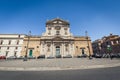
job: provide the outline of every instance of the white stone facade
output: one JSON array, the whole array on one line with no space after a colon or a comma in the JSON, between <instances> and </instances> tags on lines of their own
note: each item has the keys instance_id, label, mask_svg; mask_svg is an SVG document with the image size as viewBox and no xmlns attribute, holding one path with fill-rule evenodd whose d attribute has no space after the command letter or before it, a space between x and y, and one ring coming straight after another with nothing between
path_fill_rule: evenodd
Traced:
<instances>
[{"instance_id":1,"label":"white stone facade","mask_svg":"<svg viewBox=\"0 0 120 80\"><path fill-rule=\"evenodd\" d=\"M24 37L24 35L20 34L0 34L0 56L12 57L12 56L16 57L20 57L21 55L22 46Z\"/></svg>"},{"instance_id":2,"label":"white stone facade","mask_svg":"<svg viewBox=\"0 0 120 80\"><path fill-rule=\"evenodd\" d=\"M40 52L41 50L40 54L43 55L45 55L45 57L58 57L56 56L60 57L71 56L72 58L75 52L74 49L74 37L73 37L71 32L70 34L70 28L69 23L65 21L58 18L54 19L49 21L47 21L46 26L46 31L41 37L41 46L40 50L41 48Z\"/></svg>"}]
</instances>

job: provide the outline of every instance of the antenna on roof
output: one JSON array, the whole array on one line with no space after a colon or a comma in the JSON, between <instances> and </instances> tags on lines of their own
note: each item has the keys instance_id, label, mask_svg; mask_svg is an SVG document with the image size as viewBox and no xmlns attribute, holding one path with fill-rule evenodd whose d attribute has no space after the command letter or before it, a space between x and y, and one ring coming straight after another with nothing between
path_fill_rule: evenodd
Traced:
<instances>
[{"instance_id":1,"label":"antenna on roof","mask_svg":"<svg viewBox=\"0 0 120 80\"><path fill-rule=\"evenodd\" d=\"M85 31L85 35L87 38L88 34L88 33L89 32Z\"/></svg>"}]
</instances>

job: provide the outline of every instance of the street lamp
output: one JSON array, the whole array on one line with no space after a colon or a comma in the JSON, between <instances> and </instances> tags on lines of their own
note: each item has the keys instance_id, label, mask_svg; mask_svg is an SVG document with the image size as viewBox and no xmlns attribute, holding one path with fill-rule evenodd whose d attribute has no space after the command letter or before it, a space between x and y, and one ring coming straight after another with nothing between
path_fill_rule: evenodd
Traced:
<instances>
[{"instance_id":1,"label":"street lamp","mask_svg":"<svg viewBox=\"0 0 120 80\"><path fill-rule=\"evenodd\" d=\"M89 32L85 31L87 42L87 46L89 53L89 60L91 55L90 52L89 42L88 33Z\"/></svg>"},{"instance_id":2,"label":"street lamp","mask_svg":"<svg viewBox=\"0 0 120 80\"><path fill-rule=\"evenodd\" d=\"M26 49L26 52L24 57L24 61L27 61L27 56L29 43L30 39L31 32L30 30L27 36L28 38Z\"/></svg>"},{"instance_id":3,"label":"street lamp","mask_svg":"<svg viewBox=\"0 0 120 80\"><path fill-rule=\"evenodd\" d=\"M111 53L112 49L110 45L107 45L107 49L111 59L112 59L112 57Z\"/></svg>"}]
</instances>

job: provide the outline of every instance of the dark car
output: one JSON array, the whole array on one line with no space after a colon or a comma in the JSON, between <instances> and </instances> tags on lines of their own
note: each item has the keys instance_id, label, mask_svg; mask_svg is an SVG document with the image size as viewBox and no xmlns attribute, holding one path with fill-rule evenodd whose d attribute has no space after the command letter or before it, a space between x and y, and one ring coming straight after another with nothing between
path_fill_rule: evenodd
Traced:
<instances>
[{"instance_id":1,"label":"dark car","mask_svg":"<svg viewBox=\"0 0 120 80\"><path fill-rule=\"evenodd\" d=\"M117 53L114 53L110 54L112 58L120 58L120 55Z\"/></svg>"},{"instance_id":2,"label":"dark car","mask_svg":"<svg viewBox=\"0 0 120 80\"><path fill-rule=\"evenodd\" d=\"M45 58L45 55L41 55L37 57L37 59L44 58Z\"/></svg>"},{"instance_id":3,"label":"dark car","mask_svg":"<svg viewBox=\"0 0 120 80\"><path fill-rule=\"evenodd\" d=\"M83 54L79 56L76 57L80 58L84 58L88 57L87 54Z\"/></svg>"}]
</instances>

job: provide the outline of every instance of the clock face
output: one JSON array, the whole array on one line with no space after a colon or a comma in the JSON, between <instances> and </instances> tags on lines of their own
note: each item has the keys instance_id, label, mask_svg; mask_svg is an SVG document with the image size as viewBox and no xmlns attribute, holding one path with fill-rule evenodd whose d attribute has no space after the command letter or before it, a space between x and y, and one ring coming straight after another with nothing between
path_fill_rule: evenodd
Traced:
<instances>
[{"instance_id":1,"label":"clock face","mask_svg":"<svg viewBox=\"0 0 120 80\"><path fill-rule=\"evenodd\" d=\"M60 26L56 26L55 28L56 30L60 30L62 28Z\"/></svg>"}]
</instances>

